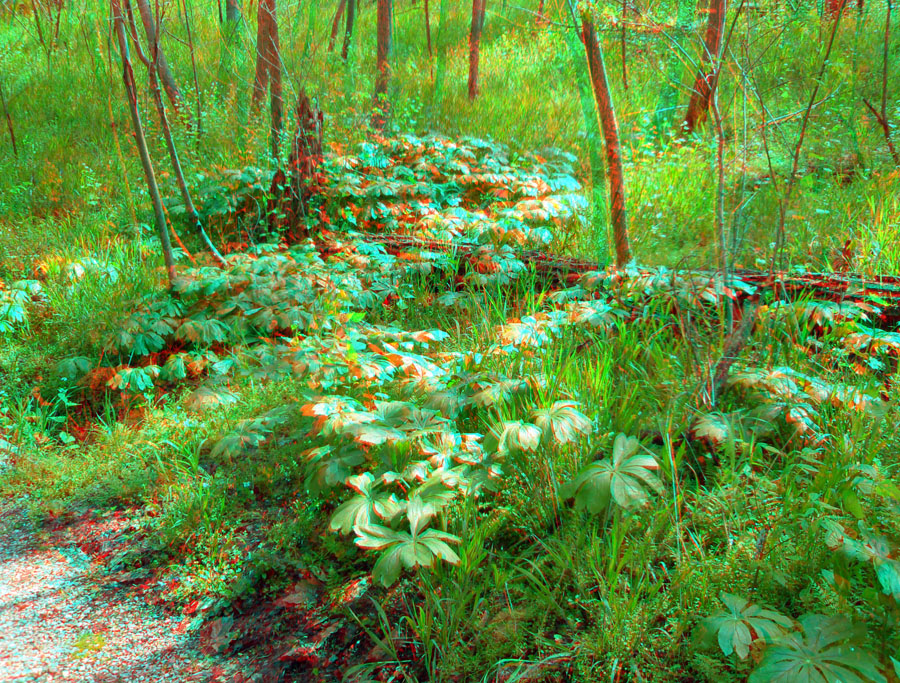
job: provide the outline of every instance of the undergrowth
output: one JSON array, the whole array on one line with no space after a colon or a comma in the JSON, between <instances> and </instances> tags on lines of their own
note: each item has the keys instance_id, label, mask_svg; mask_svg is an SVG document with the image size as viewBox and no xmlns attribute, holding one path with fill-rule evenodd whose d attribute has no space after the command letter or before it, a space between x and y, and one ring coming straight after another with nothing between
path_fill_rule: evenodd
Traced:
<instances>
[{"instance_id":1,"label":"undergrowth","mask_svg":"<svg viewBox=\"0 0 900 683\"><path fill-rule=\"evenodd\" d=\"M248 635L231 617L255 603L296 594L298 577L312 585L302 602L365 633L380 651L373 664L349 654L344 668L357 674L387 667L408 678L451 680L534 675L590 680L619 675L677 681L726 676L770 681L815 666L829 680L884 680L896 650L900 565L895 557L898 540L893 376L900 335L880 329L872 306L764 300L753 335L721 398L707 394L711 365L722 347L722 306L737 294L706 276L655 270L595 271L550 289L520 249L561 244L583 219L566 158L520 157L514 164L497 144L405 136L362 144L357 153L329 156L319 210L326 247L309 238L288 246L261 242L228 256L228 267L184 266L172 292L147 294L107 320L95 319L90 339L43 374L30 398L5 402L3 446L16 462L4 485L57 514L76 506L138 505L137 549L113 561L114 571L156 572L172 600L200 602L214 649L246 648ZM124 276L107 260L58 260L41 278L11 283L5 291L7 333L56 334L47 311L58 291L92 297L83 283L117 283ZM239 179L200 199L204 215L247 236L266 222L251 207L265 183ZM465 254L409 247L393 253L364 237L384 230L468 246Z\"/></svg>"},{"instance_id":2,"label":"undergrowth","mask_svg":"<svg viewBox=\"0 0 900 683\"><path fill-rule=\"evenodd\" d=\"M124 130L124 108L95 95L116 82L96 7L84 13L81 31L64 15L61 40L51 55L4 23L2 60L18 59L10 97L15 125L22 127L20 161L0 160L0 484L40 516L63 517L85 508L123 508L134 519L130 545L105 563L120 580L146 581L186 611L207 648L230 653L270 639L285 646L260 668L287 676L357 680L895 681L900 675L900 545L896 374L900 334L884 325L877 306L761 296L751 334L720 392L710 390L736 301L754 287L672 267L708 264L713 253L711 219L715 190L709 139L680 140L654 127L655 90L612 83L622 122L635 251L645 268L607 269L606 216L592 216L584 188L589 171L571 58L553 27L534 27L509 3L497 3L484 36L482 97L470 106L465 97L462 9L452 7L435 47L447 51L443 88L423 76L436 60L420 44L419 13L397 13L393 135L366 135L371 73L365 20L347 66L326 54L321 39L330 26L320 2L292 7L284 63L299 64L328 116L326 155L309 225L294 235L271 234L267 218L273 167L261 119L250 111L243 82L252 67L240 49L190 87L188 48L174 40L166 48L192 103L203 101L200 125L175 127L201 218L228 260L221 269L202 254L177 253L179 280L165 292L130 140L92 122L113 120ZM878 41L867 38L878 14L848 15L828 77L840 84L816 112L795 202L787 215L788 257L796 272L831 268L832 248L852 239L851 267L866 274L897 272L897 173L886 164L879 127L852 112L871 84L857 77L853 60L876 63ZM731 81L721 94L729 132L727 198L738 266L766 267L790 145L775 142L771 168L739 105L745 94ZM804 106L811 67L822 22L799 6L790 34L777 34L775 17L756 17L773 36L769 82L791 76L776 102L779 116ZM631 82L651 81L672 47L650 31L629 31ZM529 250L594 260L597 270L549 282ZM218 27L198 20L200 64L219 64ZM384 245L386 234L430 240L432 248ZM166 209L180 231L184 206L170 198ZM778 129L780 139L797 133L795 116ZM47 85L28 99L22 93L35 79ZM610 73L620 73L619 53L610 50ZM151 142L161 138L148 115Z\"/></svg>"}]
</instances>

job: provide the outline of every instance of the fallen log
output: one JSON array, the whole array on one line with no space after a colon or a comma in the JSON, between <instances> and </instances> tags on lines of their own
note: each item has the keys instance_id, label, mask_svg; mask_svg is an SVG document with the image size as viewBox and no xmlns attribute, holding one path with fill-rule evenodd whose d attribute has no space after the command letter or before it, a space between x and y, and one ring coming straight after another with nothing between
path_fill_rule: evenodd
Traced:
<instances>
[{"instance_id":1,"label":"fallen log","mask_svg":"<svg viewBox=\"0 0 900 683\"><path fill-rule=\"evenodd\" d=\"M772 294L770 302L799 300L805 297L814 300L873 307L872 324L883 329L895 328L900 321L900 275L868 276L856 273L803 273L758 271L742 269L731 274L732 296L737 306L752 296L756 297L767 292ZM602 264L588 260L565 257L538 250L517 252L517 258L533 267L534 271L544 277L549 287L572 287L585 274L595 272L615 272ZM366 242L382 244L387 252L395 255L413 250L450 253L469 259L473 258L484 246L473 243L426 239L399 234L359 233L358 238ZM687 276L714 282L718 276L717 270L681 270L668 273L674 276ZM333 242L322 242L319 247L326 253L337 248ZM658 271L636 267L634 275L650 275Z\"/></svg>"}]
</instances>

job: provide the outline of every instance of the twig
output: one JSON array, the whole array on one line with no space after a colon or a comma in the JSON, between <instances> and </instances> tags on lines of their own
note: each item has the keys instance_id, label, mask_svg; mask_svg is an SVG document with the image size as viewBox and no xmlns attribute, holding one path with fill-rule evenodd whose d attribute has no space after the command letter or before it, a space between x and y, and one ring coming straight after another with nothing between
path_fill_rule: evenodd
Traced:
<instances>
[{"instance_id":1,"label":"twig","mask_svg":"<svg viewBox=\"0 0 900 683\"><path fill-rule=\"evenodd\" d=\"M786 210L787 204L790 200L799 168L799 159L806 133L811 112L817 96L829 59L843 12L847 0L841 0L820 69L816 77L814 87L804 114L798 139L793 155L792 167L783 199L780 206L778 230L776 236L776 243L771 262L770 272L774 273L777 259L780 252L784 245L785 235Z\"/></svg>"},{"instance_id":2,"label":"twig","mask_svg":"<svg viewBox=\"0 0 900 683\"><path fill-rule=\"evenodd\" d=\"M7 125L11 140L14 156L18 159L18 152L15 134L11 117L8 108L4 92L3 93L2 81L0 81L0 103L2 103L3 112L6 119Z\"/></svg>"},{"instance_id":3,"label":"twig","mask_svg":"<svg viewBox=\"0 0 900 683\"><path fill-rule=\"evenodd\" d=\"M723 393L730 369L749 340L755 323L758 307L758 294L744 302L740 324L733 330L726 340L721 358L717 364L710 383L709 392L710 402L714 406Z\"/></svg>"}]
</instances>

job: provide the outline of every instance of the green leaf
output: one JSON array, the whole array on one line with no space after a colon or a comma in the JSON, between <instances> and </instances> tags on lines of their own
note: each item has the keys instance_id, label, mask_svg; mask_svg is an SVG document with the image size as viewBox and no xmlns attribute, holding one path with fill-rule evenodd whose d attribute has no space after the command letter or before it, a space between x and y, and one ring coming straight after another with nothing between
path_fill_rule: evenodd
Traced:
<instances>
[{"instance_id":1,"label":"green leaf","mask_svg":"<svg viewBox=\"0 0 900 683\"><path fill-rule=\"evenodd\" d=\"M752 641L759 640L770 643L792 626L792 620L773 610L765 609L741 597L723 592L720 597L727 609L703 620L703 626L709 633L716 634L719 647L726 656L736 653L740 659L747 659Z\"/></svg>"},{"instance_id":2,"label":"green leaf","mask_svg":"<svg viewBox=\"0 0 900 683\"><path fill-rule=\"evenodd\" d=\"M848 487L844 489L841 495L842 505L844 509L858 519L864 519L865 514L858 497L856 493L853 489Z\"/></svg>"},{"instance_id":3,"label":"green leaf","mask_svg":"<svg viewBox=\"0 0 900 683\"><path fill-rule=\"evenodd\" d=\"M459 564L460 558L450 547L449 543L459 543L460 539L448 533L437 530L425 528L434 512L419 496L413 496L409 501L407 507L407 518L411 531L396 530L377 524L353 526L357 537L355 543L364 548L383 551L373 568L373 578L384 586L389 586L397 580L403 568L430 567L440 560L455 564Z\"/></svg>"},{"instance_id":4,"label":"green leaf","mask_svg":"<svg viewBox=\"0 0 900 683\"><path fill-rule=\"evenodd\" d=\"M305 452L304 455L308 463L305 483L309 491L314 494L318 494L327 489L332 488L347 479L355 468L365 462L365 454L353 445L343 445L336 448L329 446L316 447Z\"/></svg>"},{"instance_id":5,"label":"green leaf","mask_svg":"<svg viewBox=\"0 0 900 683\"><path fill-rule=\"evenodd\" d=\"M330 521L330 528L345 534L349 533L356 526L364 526L375 523L377 519L389 520L402 508L394 495L380 490L375 478L369 471L359 475L348 477L345 484L358 493L337 508Z\"/></svg>"},{"instance_id":6,"label":"green leaf","mask_svg":"<svg viewBox=\"0 0 900 683\"><path fill-rule=\"evenodd\" d=\"M660 467L651 453L637 453L642 448L637 439L619 433L615 439L611 459L595 462L582 469L574 479L563 487L562 492L564 498L575 498L576 507L597 514L607 512L612 503L627 509L644 504L650 499L648 489L663 494L663 486L654 472Z\"/></svg>"},{"instance_id":7,"label":"green leaf","mask_svg":"<svg viewBox=\"0 0 900 683\"><path fill-rule=\"evenodd\" d=\"M579 435L586 435L591 432L592 424L589 418L577 409L578 403L567 401L557 401L548 409L538 409L532 412L532 421L542 430L545 440L553 439L556 443L562 445L572 442L577 439Z\"/></svg>"},{"instance_id":8,"label":"green leaf","mask_svg":"<svg viewBox=\"0 0 900 683\"><path fill-rule=\"evenodd\" d=\"M725 442L732 433L732 426L725 416L721 414L706 413L697 417L691 428L694 437L700 439L705 439L713 445L719 445Z\"/></svg>"},{"instance_id":9,"label":"green leaf","mask_svg":"<svg viewBox=\"0 0 900 683\"><path fill-rule=\"evenodd\" d=\"M161 369L160 377L165 381L173 382L178 380L183 379L187 376L187 367L184 358L185 354L177 353L171 355Z\"/></svg>"},{"instance_id":10,"label":"green leaf","mask_svg":"<svg viewBox=\"0 0 900 683\"><path fill-rule=\"evenodd\" d=\"M55 370L56 376L67 381L68 383L73 384L79 381L95 367L95 363L90 359L82 356L77 356L64 359L57 364Z\"/></svg>"},{"instance_id":11,"label":"green leaf","mask_svg":"<svg viewBox=\"0 0 900 683\"><path fill-rule=\"evenodd\" d=\"M849 621L843 616L806 615L800 619L803 634L795 632L784 635L766 649L759 666L748 679L748 683L794 683L798 681L808 681L818 683L887 683L887 679L880 673L878 661L868 652L850 642L854 632Z\"/></svg>"},{"instance_id":12,"label":"green leaf","mask_svg":"<svg viewBox=\"0 0 900 683\"><path fill-rule=\"evenodd\" d=\"M212 381L207 381L199 385L185 400L185 406L192 410L204 410L215 406L232 404L238 402L238 395L231 391L225 386L218 382Z\"/></svg>"},{"instance_id":13,"label":"green leaf","mask_svg":"<svg viewBox=\"0 0 900 683\"><path fill-rule=\"evenodd\" d=\"M485 448L490 451L506 455L512 452L535 452L540 444L542 432L541 428L533 424L520 421L509 421L492 427L485 442Z\"/></svg>"}]
</instances>

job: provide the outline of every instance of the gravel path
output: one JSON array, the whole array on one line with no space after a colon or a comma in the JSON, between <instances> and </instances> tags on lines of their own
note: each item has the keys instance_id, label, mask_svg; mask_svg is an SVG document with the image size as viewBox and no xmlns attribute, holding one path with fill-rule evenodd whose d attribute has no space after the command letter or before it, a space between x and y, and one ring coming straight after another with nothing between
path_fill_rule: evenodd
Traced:
<instances>
[{"instance_id":1,"label":"gravel path","mask_svg":"<svg viewBox=\"0 0 900 683\"><path fill-rule=\"evenodd\" d=\"M136 591L127 591L103 581L90 559L78 546L71 529L41 534L12 502L0 500L0 682L114 683L210 681L232 681L218 662L198 652L196 633L188 629L189 618L165 613Z\"/></svg>"}]
</instances>

